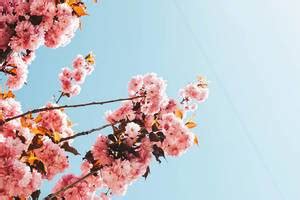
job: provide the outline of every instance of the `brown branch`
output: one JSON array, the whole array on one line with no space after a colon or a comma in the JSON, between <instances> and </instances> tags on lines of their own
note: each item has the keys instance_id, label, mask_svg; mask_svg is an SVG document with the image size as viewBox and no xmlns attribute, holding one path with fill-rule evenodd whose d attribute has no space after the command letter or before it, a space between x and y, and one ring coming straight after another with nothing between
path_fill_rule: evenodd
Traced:
<instances>
[{"instance_id":1,"label":"brown branch","mask_svg":"<svg viewBox=\"0 0 300 200\"><path fill-rule=\"evenodd\" d=\"M100 168L94 171L92 171L80 178L76 181L66 186L54 193L49 194L48 196L43 199L48 200L56 199L54 198L60 195L60 194L73 187L77 184L84 180L90 176L96 174L96 171L97 173L100 169Z\"/></svg>"},{"instance_id":2,"label":"brown branch","mask_svg":"<svg viewBox=\"0 0 300 200\"><path fill-rule=\"evenodd\" d=\"M78 104L68 105L59 106L49 107L45 107L37 109L34 109L13 117L8 118L0 122L0 125L4 125L3 124L13 120L16 119L23 117L29 114L33 114L46 111L54 110L58 109L73 108L90 106L95 105L101 105L115 102L132 100L143 97L145 96L138 96L134 97L128 98L123 98L112 100L103 101L99 101L87 103Z\"/></svg>"},{"instance_id":3,"label":"brown branch","mask_svg":"<svg viewBox=\"0 0 300 200\"><path fill-rule=\"evenodd\" d=\"M100 127L96 128L86 131L80 132L71 136L63 138L59 141L60 143L68 140L73 139L77 137L87 135L97 131L99 131L106 128L110 126L113 126L113 124L106 124Z\"/></svg>"}]
</instances>

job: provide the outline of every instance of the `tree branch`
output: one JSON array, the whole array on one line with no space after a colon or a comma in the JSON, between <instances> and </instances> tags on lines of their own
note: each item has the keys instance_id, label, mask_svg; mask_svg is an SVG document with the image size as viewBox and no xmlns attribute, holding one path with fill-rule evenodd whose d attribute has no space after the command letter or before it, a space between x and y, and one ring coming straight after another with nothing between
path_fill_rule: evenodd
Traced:
<instances>
[{"instance_id":1,"label":"tree branch","mask_svg":"<svg viewBox=\"0 0 300 200\"><path fill-rule=\"evenodd\" d=\"M97 131L99 131L106 128L110 126L112 126L115 124L106 124L100 127L96 128L86 131L80 132L71 136L63 138L59 141L59 143L72 139L76 138L77 137L87 135Z\"/></svg>"},{"instance_id":2,"label":"tree branch","mask_svg":"<svg viewBox=\"0 0 300 200\"><path fill-rule=\"evenodd\" d=\"M123 98L112 100L103 101L99 101L87 103L77 104L69 105L57 106L49 107L45 107L37 109L34 109L13 117L8 118L0 122L0 125L4 125L3 124L13 120L16 119L23 117L29 114L32 114L47 111L59 109L72 108L83 107L95 105L101 105L115 102L132 100L143 97L145 96L137 96L135 97L127 98Z\"/></svg>"}]
</instances>

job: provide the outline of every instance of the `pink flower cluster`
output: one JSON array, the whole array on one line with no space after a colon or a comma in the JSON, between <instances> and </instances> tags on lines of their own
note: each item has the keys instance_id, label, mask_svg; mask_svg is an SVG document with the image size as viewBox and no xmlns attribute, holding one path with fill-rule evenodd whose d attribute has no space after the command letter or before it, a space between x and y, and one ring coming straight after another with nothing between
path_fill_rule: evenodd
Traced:
<instances>
[{"instance_id":1,"label":"pink flower cluster","mask_svg":"<svg viewBox=\"0 0 300 200\"><path fill-rule=\"evenodd\" d=\"M192 146L194 138L194 134L187 128L181 119L177 117L172 113L162 115L160 122L160 125L164 134L166 138L163 142L162 144L162 148L165 152L167 155L174 156L178 156L184 152L187 149Z\"/></svg>"},{"instance_id":2,"label":"pink flower cluster","mask_svg":"<svg viewBox=\"0 0 300 200\"><path fill-rule=\"evenodd\" d=\"M10 71L14 73L13 75L8 75L7 83L6 83L9 88L13 90L17 90L21 88L23 86L27 79L28 71L28 65L27 67L28 61L26 62L22 59L15 53L13 54L12 54L8 57L6 65L12 68Z\"/></svg>"},{"instance_id":3,"label":"pink flower cluster","mask_svg":"<svg viewBox=\"0 0 300 200\"><path fill-rule=\"evenodd\" d=\"M0 66L4 72L8 75L8 80L7 84L9 88L15 90L21 88L26 80L27 76L27 66L34 57L34 53L40 46L45 45L51 48L56 48L68 44L74 35L80 24L79 17L68 3L62 3L65 1L49 0L30 0L26 1L22 0L5 0L0 2ZM14 67L13 73L7 73L11 67Z\"/></svg>"},{"instance_id":4,"label":"pink flower cluster","mask_svg":"<svg viewBox=\"0 0 300 200\"><path fill-rule=\"evenodd\" d=\"M63 171L69 167L68 159L67 158L65 154L65 152L59 145L52 142L49 138L45 138L45 141L43 141L43 145L42 147L35 150L34 151L35 155L40 159L42 160L45 166L47 171L46 172L45 179L46 177L49 181L50 180L56 175L63 172Z\"/></svg>"},{"instance_id":5,"label":"pink flower cluster","mask_svg":"<svg viewBox=\"0 0 300 200\"><path fill-rule=\"evenodd\" d=\"M61 110L52 110L41 112L35 119L30 115L20 119L20 118L5 123L0 126L0 199L9 200L13 197L27 198L40 187L43 179L51 179L56 175L64 171L69 166L67 157L61 143L57 144L54 139L54 133L56 133L58 138L74 135L66 114ZM20 103L14 99L12 93L0 93L0 115L2 120L18 115L22 113ZM47 107L55 106L55 104L48 104ZM51 141L49 137L52 137Z\"/></svg>"},{"instance_id":6,"label":"pink flower cluster","mask_svg":"<svg viewBox=\"0 0 300 200\"><path fill-rule=\"evenodd\" d=\"M15 138L17 133L22 136L25 137L27 143L32 137L28 129L24 129L21 125L19 120L15 120L4 124L0 127L0 136L8 137L12 137ZM1 120L4 119L15 116L21 113L21 104L13 98L0 98L0 112Z\"/></svg>"},{"instance_id":7,"label":"pink flower cluster","mask_svg":"<svg viewBox=\"0 0 300 200\"><path fill-rule=\"evenodd\" d=\"M182 104L184 105L185 110L193 110L197 109L197 105L196 104L191 102L193 100L194 100L201 103L202 102L203 102L208 98L209 92L207 80L203 77L199 77L198 80L198 82L188 84L186 87L181 90L180 89L180 93L183 98Z\"/></svg>"},{"instance_id":8,"label":"pink flower cluster","mask_svg":"<svg viewBox=\"0 0 300 200\"><path fill-rule=\"evenodd\" d=\"M45 112L41 112L39 115L40 119L37 121L36 121L35 125L38 126L45 128L50 131L54 133L54 132L59 133L59 136L63 138L66 137L72 136L74 134L72 129L71 126L72 125L69 119L68 118L67 114L60 109L56 109L54 110L50 110ZM53 107L58 106L57 104L49 103L45 106L50 108Z\"/></svg>"},{"instance_id":9,"label":"pink flower cluster","mask_svg":"<svg viewBox=\"0 0 300 200\"><path fill-rule=\"evenodd\" d=\"M88 177L88 178L82 181L81 181L75 186L64 192L64 199L69 200L69 199L76 200L109 200L109 198L105 193L101 193L100 196L96 195L95 188L95 180L93 180L93 177ZM62 177L57 183L53 190L55 192L62 188L62 187L73 183L79 179L81 178L77 176L72 174L68 174L63 176Z\"/></svg>"},{"instance_id":10,"label":"pink flower cluster","mask_svg":"<svg viewBox=\"0 0 300 200\"><path fill-rule=\"evenodd\" d=\"M13 139L12 137L4 137L0 135L1 138L0 143L0 199L8 200L15 196L24 197L28 197L34 191L38 189L41 183L41 175L35 170L31 171L29 166L19 160L23 150L25 149L25 145L17 138Z\"/></svg>"},{"instance_id":11,"label":"pink flower cluster","mask_svg":"<svg viewBox=\"0 0 300 200\"><path fill-rule=\"evenodd\" d=\"M86 155L81 176L77 176L70 174L62 178L52 191L55 192L71 183L70 177L75 178L75 181L89 172L93 174L92 178L86 179L79 184L61 194L66 200L77 199L91 199L91 194L100 189L109 189L104 198L108 198L112 195L124 195L129 185L142 176L146 178L150 171L149 165L153 157L159 162L161 162L161 157L170 156L179 156L192 146L195 138L188 125L184 122L183 111L178 116L178 111L183 109L188 98L192 98L201 103L205 100L207 96L200 98L199 94L190 93L189 86L185 87L184 92L183 99L181 103L169 98L166 94L166 82L155 74L151 73L143 76L135 76L129 83L129 97L137 97L131 101L126 101L117 110L106 112L106 119L113 127L113 133L108 135L99 135L95 143ZM81 184L86 184L84 190Z\"/></svg>"},{"instance_id":12,"label":"pink flower cluster","mask_svg":"<svg viewBox=\"0 0 300 200\"><path fill-rule=\"evenodd\" d=\"M59 74L59 78L61 85L61 90L63 94L64 95L69 97L78 95L80 93L81 89L80 85L85 81L86 76L91 74L93 71L95 62L94 57L91 53L85 57L81 56L83 55L78 55L73 62L73 69L67 68L63 68L61 73Z\"/></svg>"},{"instance_id":13,"label":"pink flower cluster","mask_svg":"<svg viewBox=\"0 0 300 200\"><path fill-rule=\"evenodd\" d=\"M143 103L141 109L143 113L151 115L152 114L159 112L160 109L167 100L166 89L166 82L161 78L157 77L157 75L153 73L150 73L143 76L137 76L133 77L129 83L129 89L128 87L129 95L131 96L142 95L146 95Z\"/></svg>"}]
</instances>

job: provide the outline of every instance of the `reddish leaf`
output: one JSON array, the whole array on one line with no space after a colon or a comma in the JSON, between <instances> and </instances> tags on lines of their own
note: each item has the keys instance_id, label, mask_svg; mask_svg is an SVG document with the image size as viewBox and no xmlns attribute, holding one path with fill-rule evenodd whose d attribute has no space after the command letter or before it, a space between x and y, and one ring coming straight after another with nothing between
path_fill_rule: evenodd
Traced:
<instances>
[{"instance_id":1,"label":"reddish leaf","mask_svg":"<svg viewBox=\"0 0 300 200\"><path fill-rule=\"evenodd\" d=\"M75 147L70 146L68 142L64 142L62 146L60 147L62 148L66 151L71 153L75 155L80 155L80 153L76 150L78 149L73 148Z\"/></svg>"}]
</instances>

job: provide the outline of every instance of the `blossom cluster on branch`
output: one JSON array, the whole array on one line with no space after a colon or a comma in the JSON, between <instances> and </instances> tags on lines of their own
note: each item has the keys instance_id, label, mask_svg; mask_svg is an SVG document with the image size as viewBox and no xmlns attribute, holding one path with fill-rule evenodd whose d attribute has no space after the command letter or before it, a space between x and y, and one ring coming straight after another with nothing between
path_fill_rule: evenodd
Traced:
<instances>
[{"instance_id":1,"label":"blossom cluster on branch","mask_svg":"<svg viewBox=\"0 0 300 200\"><path fill-rule=\"evenodd\" d=\"M69 167L69 162L66 153L67 151L79 156L79 154L76 149L70 146L71 140L66 139L73 136L72 123L63 108L57 109L58 105L54 103L47 103L46 106L40 109L34 109L39 112L32 111L22 114L20 102L15 99L15 95L10 91L0 93L0 119L1 123L0 130L0 155L1 159L0 170L0 199L8 200L12 198L27 198L31 195L33 199L41 184L43 179L50 180L56 175L62 172ZM76 65L78 70L89 70L88 73L92 72L95 61L92 54L88 54L84 59L82 63ZM81 55L78 55L75 61L82 57Z\"/></svg>"},{"instance_id":2,"label":"blossom cluster on branch","mask_svg":"<svg viewBox=\"0 0 300 200\"><path fill-rule=\"evenodd\" d=\"M7 85L10 89L15 90L20 89L27 80L28 66L35 57L35 52L40 46L44 45L50 48L56 48L68 44L71 40L75 32L80 27L80 17L86 15L86 8L83 2L79 0L1 0L0 5L0 71L4 72L8 76L7 81Z\"/></svg>"},{"instance_id":3,"label":"blossom cluster on branch","mask_svg":"<svg viewBox=\"0 0 300 200\"><path fill-rule=\"evenodd\" d=\"M181 92L181 103L168 97L166 93L166 82L153 73L144 75L140 75L133 77L129 83L129 97L142 97L129 101L123 102L121 106L117 109L106 113L106 119L113 129L112 133L99 135L91 150L86 153L81 168L82 174L78 176L74 174L68 174L63 176L58 182L53 190L53 194L47 197L50 199L58 199L61 197L68 200L75 199L103 199L103 195L107 200L110 196L117 195L124 195L128 186L141 177L147 177L150 172L150 166L152 158L160 163L162 158L169 156L179 156L195 143L198 143L198 137L190 130L196 126L196 122L190 120L185 117L190 112L195 110L195 107L191 108L187 105L192 103L192 101L203 102L207 99L208 95L207 83L204 78L200 78L196 83L192 83L185 87ZM95 192L99 190L103 191L104 189L109 192L101 193L102 198L95 196ZM79 180L81 180L69 189L64 189Z\"/></svg>"},{"instance_id":4,"label":"blossom cluster on branch","mask_svg":"<svg viewBox=\"0 0 300 200\"><path fill-rule=\"evenodd\" d=\"M63 199L67 200L80 199L107 199L114 195L124 195L128 186L140 177L147 177L150 172L150 165L152 158L159 162L166 156L179 156L195 143L199 143L197 137L191 131L197 124L193 121L185 118L187 114L195 109L185 106L193 101L204 102L208 96L207 82L202 78L195 83L191 83L180 92L182 101L178 102L168 97L166 93L166 82L155 74L152 73L133 77L129 83L129 97L126 99L98 102L99 104L123 101L120 107L113 111L106 111L106 117L107 125L112 127L113 132L105 135L99 135L95 143L86 154L81 167L82 175L69 174L62 176L47 199ZM39 192L39 187L44 179L50 180L56 175L63 172L69 165L66 151L79 155L78 151L71 146L71 142L68 138L75 138L84 134L73 134L72 124L63 108L92 105L93 104L83 104L64 106L59 106L54 103L49 103L43 108L30 111L25 115L21 114L21 104L15 100L13 93L9 91L0 95L1 120L5 122L1 125L0 140L1 157L0 178L0 197L5 200L31 197L35 199ZM97 191L107 188L108 192L97 195ZM194 89L190 92L191 84ZM4 184L8 182L13 184ZM11 118L12 120L4 121Z\"/></svg>"},{"instance_id":5,"label":"blossom cluster on branch","mask_svg":"<svg viewBox=\"0 0 300 200\"><path fill-rule=\"evenodd\" d=\"M59 77L61 84L61 91L63 96L67 96L69 97L77 95L80 93L81 89L80 85L85 81L86 76L91 74L93 72L94 68L95 60L94 55L91 53L84 57L82 55L78 55L73 62L73 71L69 68L63 68L61 74L60 72Z\"/></svg>"}]
</instances>

